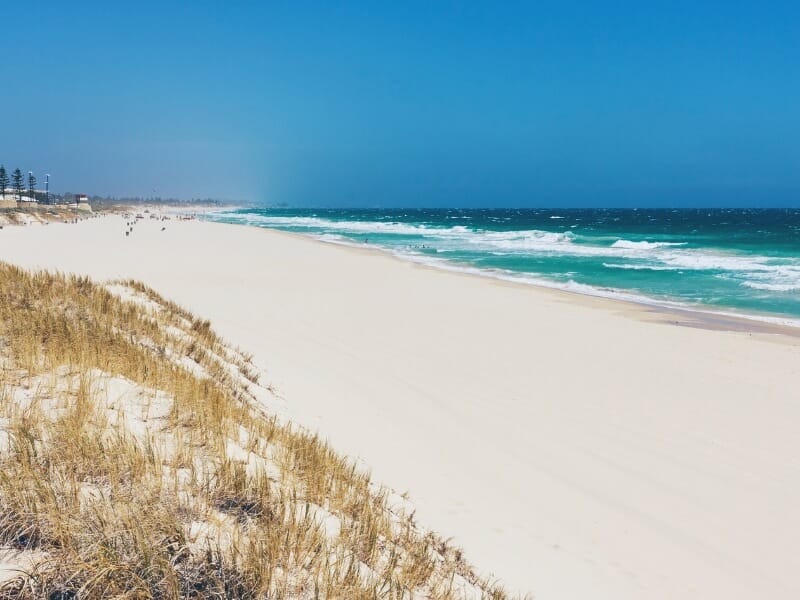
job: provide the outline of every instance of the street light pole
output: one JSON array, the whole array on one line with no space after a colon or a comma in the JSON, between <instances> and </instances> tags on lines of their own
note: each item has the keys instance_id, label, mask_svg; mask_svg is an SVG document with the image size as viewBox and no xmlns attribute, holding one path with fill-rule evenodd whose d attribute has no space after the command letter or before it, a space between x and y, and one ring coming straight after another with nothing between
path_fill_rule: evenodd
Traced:
<instances>
[{"instance_id":1,"label":"street light pole","mask_svg":"<svg viewBox=\"0 0 800 600\"><path fill-rule=\"evenodd\" d=\"M47 174L45 175L46 179L45 183L46 187L46 204L48 205L50 204L49 197L49 178L50 176L51 175Z\"/></svg>"}]
</instances>

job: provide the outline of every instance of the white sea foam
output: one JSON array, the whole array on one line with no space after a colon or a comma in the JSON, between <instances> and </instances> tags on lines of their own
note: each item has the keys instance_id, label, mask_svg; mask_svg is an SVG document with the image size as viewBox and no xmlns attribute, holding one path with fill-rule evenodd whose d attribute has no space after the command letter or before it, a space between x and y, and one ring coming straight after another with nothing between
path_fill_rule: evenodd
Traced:
<instances>
[{"instance_id":1,"label":"white sea foam","mask_svg":"<svg viewBox=\"0 0 800 600\"><path fill-rule=\"evenodd\" d=\"M687 244L687 242L660 242L638 241L632 241L621 239L613 243L611 247L635 250L646 250L676 246L683 246Z\"/></svg>"},{"instance_id":2,"label":"white sea foam","mask_svg":"<svg viewBox=\"0 0 800 600\"><path fill-rule=\"evenodd\" d=\"M681 270L680 267L651 265L633 264L617 264L604 262L603 266L607 268L631 270L639 270L662 271L674 271Z\"/></svg>"},{"instance_id":3,"label":"white sea foam","mask_svg":"<svg viewBox=\"0 0 800 600\"><path fill-rule=\"evenodd\" d=\"M800 275L800 263L793 261L792 263L782 262L770 257L762 256L748 256L709 251L692 250L694 251L667 252L659 256L659 260L668 265L686 269L703 270L713 270L735 272L752 272L773 273L779 276L795 274Z\"/></svg>"},{"instance_id":4,"label":"white sea foam","mask_svg":"<svg viewBox=\"0 0 800 600\"><path fill-rule=\"evenodd\" d=\"M746 280L741 285L753 289L777 292L791 292L800 290L800 267L783 265L784 266L770 266L769 270L761 271L754 271L746 273Z\"/></svg>"},{"instance_id":5,"label":"white sea foam","mask_svg":"<svg viewBox=\"0 0 800 600\"><path fill-rule=\"evenodd\" d=\"M780 283L767 283L748 281L744 281L741 285L754 289L782 292L786 292L800 290L800 283L788 283L784 284Z\"/></svg>"},{"instance_id":6,"label":"white sea foam","mask_svg":"<svg viewBox=\"0 0 800 600\"><path fill-rule=\"evenodd\" d=\"M326 229L360 233L361 234L377 234L386 233L406 235L427 235L438 231L423 224L417 225L397 222L367 221L336 221L315 217L290 217L246 214L242 216L242 220L248 224L254 225L284 227L293 227L311 229Z\"/></svg>"},{"instance_id":7,"label":"white sea foam","mask_svg":"<svg viewBox=\"0 0 800 600\"><path fill-rule=\"evenodd\" d=\"M312 237L321 241L334 242L344 242L349 240L341 235L329 233L318 234Z\"/></svg>"},{"instance_id":8,"label":"white sea foam","mask_svg":"<svg viewBox=\"0 0 800 600\"><path fill-rule=\"evenodd\" d=\"M500 250L528 253L532 251L549 252L574 253L573 242L575 235L571 232L560 233L537 230L523 230L525 231L474 232L463 239L475 249Z\"/></svg>"}]
</instances>

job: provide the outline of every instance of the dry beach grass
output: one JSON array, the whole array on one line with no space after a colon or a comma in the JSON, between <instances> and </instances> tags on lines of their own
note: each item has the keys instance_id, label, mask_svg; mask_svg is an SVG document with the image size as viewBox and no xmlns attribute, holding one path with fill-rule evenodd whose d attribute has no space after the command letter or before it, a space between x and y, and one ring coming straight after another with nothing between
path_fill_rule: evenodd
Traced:
<instances>
[{"instance_id":1,"label":"dry beach grass","mask_svg":"<svg viewBox=\"0 0 800 600\"><path fill-rule=\"evenodd\" d=\"M132 280L99 285L83 277L28 271L0 263L0 568L0 598L506 598L499 586L477 576L456 548L415 524L412 509L403 498L376 484L355 462L339 455L318 436L271 415L262 400L270 394L248 356L224 343L205 322Z\"/></svg>"}]
</instances>

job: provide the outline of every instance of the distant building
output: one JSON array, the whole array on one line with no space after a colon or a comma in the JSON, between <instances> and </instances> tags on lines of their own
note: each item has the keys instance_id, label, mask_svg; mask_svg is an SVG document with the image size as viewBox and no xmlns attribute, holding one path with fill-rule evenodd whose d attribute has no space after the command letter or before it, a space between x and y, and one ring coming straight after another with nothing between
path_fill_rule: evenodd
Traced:
<instances>
[{"instance_id":1,"label":"distant building","mask_svg":"<svg viewBox=\"0 0 800 600\"><path fill-rule=\"evenodd\" d=\"M92 211L87 194L75 194L76 205L79 210L83 210L91 212Z\"/></svg>"}]
</instances>

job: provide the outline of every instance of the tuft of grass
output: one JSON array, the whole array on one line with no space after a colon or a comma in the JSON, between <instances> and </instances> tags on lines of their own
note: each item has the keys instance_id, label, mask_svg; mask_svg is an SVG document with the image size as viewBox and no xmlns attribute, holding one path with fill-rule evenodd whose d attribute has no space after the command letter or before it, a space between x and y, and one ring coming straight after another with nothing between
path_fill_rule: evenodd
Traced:
<instances>
[{"instance_id":1,"label":"tuft of grass","mask_svg":"<svg viewBox=\"0 0 800 600\"><path fill-rule=\"evenodd\" d=\"M32 566L0 585L0 598L364 598L507 598L501 587L476 575L457 549L431 532L422 531L390 490L375 485L354 461L337 453L319 436L268 414L253 391L260 377L251 356L226 344L206 322L136 281L116 281L103 286L81 277L26 271L0 263L0 547L24 553Z\"/></svg>"}]
</instances>

